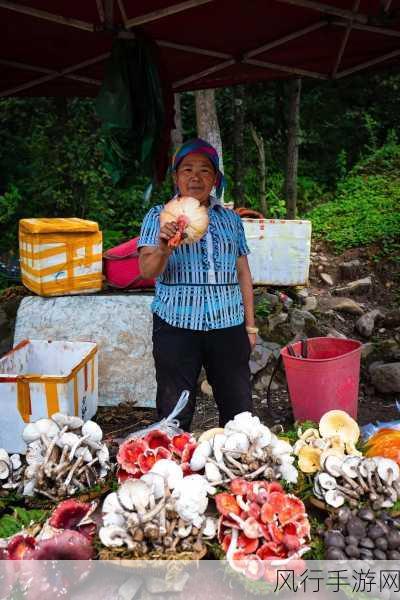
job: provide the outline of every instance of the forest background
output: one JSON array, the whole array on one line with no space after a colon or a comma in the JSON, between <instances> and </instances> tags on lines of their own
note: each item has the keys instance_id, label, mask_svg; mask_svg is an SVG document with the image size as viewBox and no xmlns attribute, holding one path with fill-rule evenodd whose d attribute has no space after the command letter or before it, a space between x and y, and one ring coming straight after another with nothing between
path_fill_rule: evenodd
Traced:
<instances>
[{"instance_id":1,"label":"forest background","mask_svg":"<svg viewBox=\"0 0 400 600\"><path fill-rule=\"evenodd\" d=\"M295 141L299 148L297 180L297 217L312 219L314 237L323 239L337 252L356 246L374 244L379 248L376 258L400 262L400 74L390 71L377 74L365 74L331 82L302 80L300 103L300 122ZM172 188L169 179L155 190L147 201L143 195L150 181L131 169L129 157L121 155L118 173L107 165L111 140L95 114L94 101L90 99L42 98L9 98L0 100L0 255L17 252L19 218L72 216L97 220L104 234L105 249L137 235L144 215L151 205L165 202L172 196ZM264 212L269 218L284 218L287 214L287 191L285 184L288 165L288 146L293 95L293 82L276 81L215 90L215 103L223 150L224 169L228 184L224 200ZM183 139L197 136L195 93L180 94ZM260 163L260 143L266 155Z\"/></svg>"}]
</instances>

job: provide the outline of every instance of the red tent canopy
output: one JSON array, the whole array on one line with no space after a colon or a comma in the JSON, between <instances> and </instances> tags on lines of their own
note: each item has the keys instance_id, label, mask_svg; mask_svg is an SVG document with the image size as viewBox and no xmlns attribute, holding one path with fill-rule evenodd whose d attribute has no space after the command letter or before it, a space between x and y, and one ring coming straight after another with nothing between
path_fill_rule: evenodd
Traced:
<instances>
[{"instance_id":1,"label":"red tent canopy","mask_svg":"<svg viewBox=\"0 0 400 600\"><path fill-rule=\"evenodd\" d=\"M167 72L175 91L224 86L246 82L301 76L323 79L339 78L368 68L398 64L400 56L400 0L249 0L85 0L80 2L57 0L0 0L0 95L96 96L102 80L105 60L109 54L114 35L132 35L139 26L159 44Z\"/></svg>"}]
</instances>

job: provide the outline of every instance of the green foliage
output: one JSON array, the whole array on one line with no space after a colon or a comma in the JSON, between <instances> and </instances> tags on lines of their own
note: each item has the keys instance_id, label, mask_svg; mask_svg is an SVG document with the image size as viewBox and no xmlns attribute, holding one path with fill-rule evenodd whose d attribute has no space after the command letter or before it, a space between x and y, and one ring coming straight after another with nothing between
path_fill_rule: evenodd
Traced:
<instances>
[{"instance_id":1,"label":"green foliage","mask_svg":"<svg viewBox=\"0 0 400 600\"><path fill-rule=\"evenodd\" d=\"M335 200L320 205L309 212L308 216L312 221L314 235L319 238L323 238L332 244L339 253L347 248L377 243L381 245L383 253L394 260L400 260L400 215L399 211L400 189L400 181L398 167L400 163L400 146L392 145L384 147L372 154L369 159L359 162L343 181L339 182Z\"/></svg>"},{"instance_id":2,"label":"green foliage","mask_svg":"<svg viewBox=\"0 0 400 600\"><path fill-rule=\"evenodd\" d=\"M255 308L255 314L257 318L262 320L267 318L271 313L272 309L271 304L269 300L265 298L263 298L257 304Z\"/></svg>"},{"instance_id":3,"label":"green foliage","mask_svg":"<svg viewBox=\"0 0 400 600\"><path fill-rule=\"evenodd\" d=\"M25 528L35 523L42 523L47 517L49 511L37 510L26 510L20 507L14 507L13 513L4 515L0 519L0 538L6 538L15 534Z\"/></svg>"}]
</instances>

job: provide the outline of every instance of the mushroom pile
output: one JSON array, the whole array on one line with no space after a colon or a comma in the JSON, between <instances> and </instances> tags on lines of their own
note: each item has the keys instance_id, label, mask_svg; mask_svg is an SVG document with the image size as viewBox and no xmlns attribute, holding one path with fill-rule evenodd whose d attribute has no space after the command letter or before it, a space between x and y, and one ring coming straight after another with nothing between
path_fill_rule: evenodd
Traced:
<instances>
[{"instance_id":1,"label":"mushroom pile","mask_svg":"<svg viewBox=\"0 0 400 600\"><path fill-rule=\"evenodd\" d=\"M27 445L26 458L27 465L24 471L24 480L23 495L30 496L40 494L54 501L79 492L91 487L106 477L110 470L109 453L107 446L102 442L103 434L101 428L93 421L84 422L78 417L56 413L49 419L41 419L26 426L22 435Z\"/></svg>"},{"instance_id":2,"label":"mushroom pile","mask_svg":"<svg viewBox=\"0 0 400 600\"><path fill-rule=\"evenodd\" d=\"M286 564L290 560L297 559L310 549L307 544L310 538L310 525L303 502L294 495L286 494L278 482L255 481L250 482L240 478L230 482L230 492L223 492L215 496L216 506L221 516L219 520L218 537L231 567L252 579L264 579L270 582L276 580L276 567Z\"/></svg>"},{"instance_id":3,"label":"mushroom pile","mask_svg":"<svg viewBox=\"0 0 400 600\"><path fill-rule=\"evenodd\" d=\"M374 511L384 508L391 508L400 497L400 468L393 460L380 457L369 458L365 457L349 456L344 458L330 454L324 461L323 468L315 477L313 491L315 496L333 507L338 508L346 502L352 507L357 507L360 501L369 500Z\"/></svg>"},{"instance_id":4,"label":"mushroom pile","mask_svg":"<svg viewBox=\"0 0 400 600\"><path fill-rule=\"evenodd\" d=\"M197 474L184 477L181 467L170 459L161 459L155 463L151 470L140 479L128 479L117 490L106 497L102 506L103 524L99 531L100 542L107 548L125 547L129 550L131 558L147 557L152 551L162 554L175 554L181 552L202 552L204 548L204 539L212 539L216 533L216 524L213 518L204 516L208 503L208 494L216 492L205 478Z\"/></svg>"},{"instance_id":5,"label":"mushroom pile","mask_svg":"<svg viewBox=\"0 0 400 600\"><path fill-rule=\"evenodd\" d=\"M96 529L95 523L91 520L91 516L96 507L96 503L82 503L71 499L60 503L46 522L35 535L30 531L19 533L8 540L2 540L2 547L0 551L0 558L14 560L87 560L93 557L93 539Z\"/></svg>"},{"instance_id":6,"label":"mushroom pile","mask_svg":"<svg viewBox=\"0 0 400 600\"><path fill-rule=\"evenodd\" d=\"M324 414L319 423L319 429L309 428L302 432L300 427L298 431L298 439L294 446L294 454L298 456L298 469L305 473L314 473L320 470L326 458L332 455L344 458L346 455L355 456L361 456L361 453L355 447L360 435L360 431L357 424L346 412L338 410L333 410Z\"/></svg>"},{"instance_id":7,"label":"mushroom pile","mask_svg":"<svg viewBox=\"0 0 400 600\"><path fill-rule=\"evenodd\" d=\"M334 519L328 519L326 524L329 529L324 534L325 558L329 560L361 559L394 560L400 560L400 523L385 513L376 513L368 508L362 508L358 510L351 510L347 507L342 507Z\"/></svg>"},{"instance_id":8,"label":"mushroom pile","mask_svg":"<svg viewBox=\"0 0 400 600\"><path fill-rule=\"evenodd\" d=\"M293 464L295 459L292 446L287 441L280 439L266 426L261 423L258 417L252 416L250 412L244 412L237 415L222 428L211 429L203 433L189 463L191 471L196 472L204 469L205 477L214 485L226 485L236 478L277 480L282 479L290 483L297 483L298 472Z\"/></svg>"},{"instance_id":9,"label":"mushroom pile","mask_svg":"<svg viewBox=\"0 0 400 600\"><path fill-rule=\"evenodd\" d=\"M5 490L3 491L15 490L18 492L22 490L22 482L23 468L20 456L19 454L15 454L9 455L6 449L0 448L0 491Z\"/></svg>"},{"instance_id":10,"label":"mushroom pile","mask_svg":"<svg viewBox=\"0 0 400 600\"><path fill-rule=\"evenodd\" d=\"M184 474L190 474L189 462L196 447L196 441L190 434L186 433L179 434L171 437L163 431L155 429L151 431L141 438L128 439L120 445L117 457L117 461L119 466L117 475L120 483L129 478L139 478L150 470L156 462L162 459L172 459L181 464Z\"/></svg>"}]
</instances>

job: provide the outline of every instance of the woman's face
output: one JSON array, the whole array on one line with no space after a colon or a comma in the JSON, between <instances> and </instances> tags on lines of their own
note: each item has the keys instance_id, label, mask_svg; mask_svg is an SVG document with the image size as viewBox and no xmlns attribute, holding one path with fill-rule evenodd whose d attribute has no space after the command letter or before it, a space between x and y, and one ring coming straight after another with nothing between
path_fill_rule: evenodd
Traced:
<instances>
[{"instance_id":1,"label":"woman's face","mask_svg":"<svg viewBox=\"0 0 400 600\"><path fill-rule=\"evenodd\" d=\"M192 153L185 156L180 163L176 173L174 175L174 181L179 189L181 196L190 196L198 199L201 204L208 205L209 200L209 196L216 180L216 173L210 160L202 154L198 153Z\"/></svg>"}]
</instances>

